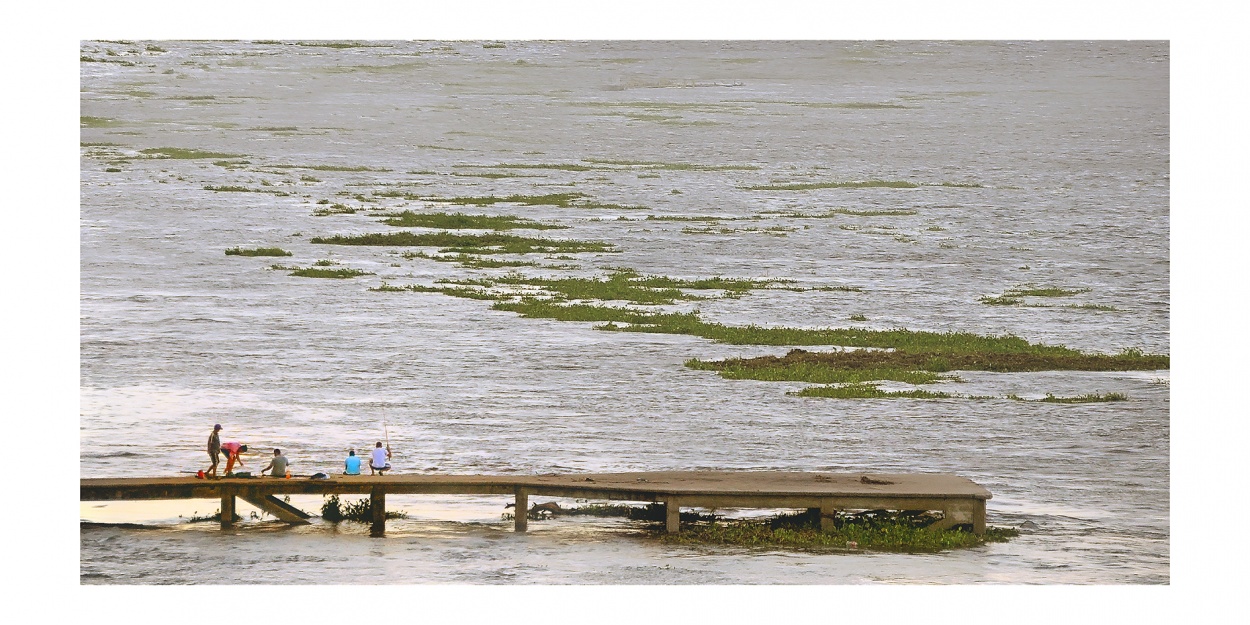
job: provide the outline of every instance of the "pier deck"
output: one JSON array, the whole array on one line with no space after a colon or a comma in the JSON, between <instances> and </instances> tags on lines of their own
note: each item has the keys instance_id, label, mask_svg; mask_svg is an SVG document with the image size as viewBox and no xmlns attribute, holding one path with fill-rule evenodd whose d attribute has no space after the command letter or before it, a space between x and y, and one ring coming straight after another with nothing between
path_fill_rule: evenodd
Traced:
<instances>
[{"instance_id":1,"label":"pier deck","mask_svg":"<svg viewBox=\"0 0 1250 625\"><path fill-rule=\"evenodd\" d=\"M386 494L440 494L513 495L516 502L515 531L525 532L529 496L535 496L665 503L668 532L678 532L680 507L723 508L805 508L822 510L822 526L828 527L830 517L836 510L855 509L922 510L942 511L944 519L934 526L940 528L968 524L979 534L984 532L986 501L993 495L970 479L948 474L842 474L799 472L745 472L675 471L599 474L519 475L436 475L332 476L328 479L230 478L207 480L190 477L146 478L85 478L80 481L80 501L183 499L221 499L222 527L233 524L236 496L289 523L306 523L309 515L280 500L277 495L306 494L366 494L371 496L374 535L383 535Z\"/></svg>"}]
</instances>

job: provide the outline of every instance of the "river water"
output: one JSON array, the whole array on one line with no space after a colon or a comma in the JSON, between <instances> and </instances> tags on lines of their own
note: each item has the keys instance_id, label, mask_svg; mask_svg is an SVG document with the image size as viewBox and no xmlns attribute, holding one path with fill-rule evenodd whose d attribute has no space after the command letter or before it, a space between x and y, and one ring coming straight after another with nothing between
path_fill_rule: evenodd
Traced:
<instances>
[{"instance_id":1,"label":"river water","mask_svg":"<svg viewBox=\"0 0 1250 625\"><path fill-rule=\"evenodd\" d=\"M79 576L83 584L309 583L804 584L888 583L1165 584L1169 582L1169 372L963 373L930 389L1001 398L840 400L791 396L803 383L728 380L682 366L687 359L786 353L788 347L732 346L690 336L598 331L593 324L522 318L481 301L428 293L368 291L369 287L506 273L400 256L395 248L315 245L312 236L395 230L377 221L379 212L407 209L523 216L570 227L531 235L608 241L618 252L576 255L575 269L521 268L533 275L600 275L611 266L682 278L719 276L791 279L799 286L847 286L861 291L761 291L697 303L704 318L734 325L894 328L1003 334L1095 352L1169 352L1169 48L1160 42L379 42L337 47L286 42L88 42L81 43L81 476L155 476L205 468L204 440L215 422L225 426L223 439L285 449L296 472L335 471L347 447L367 448L388 434L399 472L514 473L715 469L958 473L990 489L989 524L1025 528L1011 542L934 555L818 554L662 545L628 520L569 518L531 523L526 535L514 535L500 497L389 497L388 505L408 512L379 540L353 524L289 527L249 519L230 532L184 518L217 510L214 501L81 504L83 520L146 525L82 527ZM402 198L570 193L636 209L515 204L461 207ZM1066 298L1030 298L1027 306L991 306L979 298L1028 285L1082 291ZM373 273L346 280L295 277L268 265L309 266L320 259ZM910 181L920 187L753 190L743 187L877 179ZM1004 400L1114 392L1129 396L1119 403L1057 404ZM234 247L284 247L289 259L225 256ZM209 158L150 158L151 147L208 151ZM647 216L720 216L719 223L643 220ZM206 554L225 550L245 566L217 567ZM335 203L362 209L353 214L313 215ZM293 497L293 503L317 512L321 499Z\"/></svg>"}]
</instances>

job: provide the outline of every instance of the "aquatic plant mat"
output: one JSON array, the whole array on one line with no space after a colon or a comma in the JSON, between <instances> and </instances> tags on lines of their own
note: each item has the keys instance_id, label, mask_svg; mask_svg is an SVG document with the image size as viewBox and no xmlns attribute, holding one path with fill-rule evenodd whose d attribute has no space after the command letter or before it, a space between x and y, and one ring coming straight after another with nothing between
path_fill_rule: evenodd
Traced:
<instances>
[{"instance_id":1,"label":"aquatic plant mat","mask_svg":"<svg viewBox=\"0 0 1250 625\"><path fill-rule=\"evenodd\" d=\"M337 495L329 495L324 499L321 511L321 515L324 520L335 523L346 521L362 523L372 523L372 511L370 498L366 498L355 501L341 501ZM407 514L401 511L387 510L385 514L385 519L392 519L407 518Z\"/></svg>"},{"instance_id":2,"label":"aquatic plant mat","mask_svg":"<svg viewBox=\"0 0 1250 625\"><path fill-rule=\"evenodd\" d=\"M974 535L968 528L932 529L928 527L941 519L941 515L923 511L897 511L877 510L837 512L830 520L832 528L821 530L819 510L809 510L758 519L728 520L714 513L681 512L681 532L674 534L664 533L662 525L652 528L661 542L679 545L716 545L752 548L810 551L850 551L859 550L908 553L933 553L952 549L974 547L993 542L1005 542L1019 533L1013 528L987 527L983 536ZM593 504L568 508L549 503L533 505L526 516L532 520L541 520L557 516L621 517L660 524L665 521L665 505L657 503L640 506L613 504Z\"/></svg>"}]
</instances>

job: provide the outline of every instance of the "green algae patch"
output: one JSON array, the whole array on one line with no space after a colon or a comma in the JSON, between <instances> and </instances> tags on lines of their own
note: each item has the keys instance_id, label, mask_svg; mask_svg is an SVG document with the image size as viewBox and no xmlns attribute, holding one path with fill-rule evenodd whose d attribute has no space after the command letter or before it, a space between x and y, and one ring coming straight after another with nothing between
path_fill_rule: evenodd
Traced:
<instances>
[{"instance_id":1,"label":"green algae patch","mask_svg":"<svg viewBox=\"0 0 1250 625\"><path fill-rule=\"evenodd\" d=\"M827 182L807 183L776 184L745 186L740 188L746 190L810 190L836 188L918 188L922 185L910 182L895 180L867 180L865 181Z\"/></svg>"},{"instance_id":2,"label":"green algae patch","mask_svg":"<svg viewBox=\"0 0 1250 625\"><path fill-rule=\"evenodd\" d=\"M519 254L539 252L548 253L612 252L616 251L612 244L596 241L561 240L525 237L496 233L490 233L475 235L444 232L430 233L396 232L392 233L374 233L359 235L336 235L329 237L313 237L310 242L317 244L342 245L411 247L416 246L439 247L441 252L476 254L514 253Z\"/></svg>"},{"instance_id":3,"label":"green algae patch","mask_svg":"<svg viewBox=\"0 0 1250 625\"><path fill-rule=\"evenodd\" d=\"M171 159L185 159L189 160L200 159L238 159L244 157L241 155L183 148L165 147L149 148L140 150L139 152L152 158Z\"/></svg>"},{"instance_id":4,"label":"green algae patch","mask_svg":"<svg viewBox=\"0 0 1250 625\"><path fill-rule=\"evenodd\" d=\"M225 255L232 256L263 257L274 257L291 256L292 253L276 247L268 248L264 248L244 249L239 247L236 247L225 250Z\"/></svg>"},{"instance_id":5,"label":"green algae patch","mask_svg":"<svg viewBox=\"0 0 1250 625\"><path fill-rule=\"evenodd\" d=\"M446 229L472 229L495 230L522 229L564 229L568 226L544 223L512 216L470 215L459 213L417 213L410 211L383 215L382 224L398 227L420 227Z\"/></svg>"}]
</instances>

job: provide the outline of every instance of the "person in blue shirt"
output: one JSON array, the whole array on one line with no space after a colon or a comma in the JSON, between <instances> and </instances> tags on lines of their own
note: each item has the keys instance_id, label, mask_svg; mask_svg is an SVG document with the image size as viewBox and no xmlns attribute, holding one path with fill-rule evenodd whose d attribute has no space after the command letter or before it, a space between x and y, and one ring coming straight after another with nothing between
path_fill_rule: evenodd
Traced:
<instances>
[{"instance_id":1,"label":"person in blue shirt","mask_svg":"<svg viewBox=\"0 0 1250 625\"><path fill-rule=\"evenodd\" d=\"M345 461L345 468L344 475L360 475L361 461L360 457L356 456L354 449L349 451L349 455Z\"/></svg>"}]
</instances>

